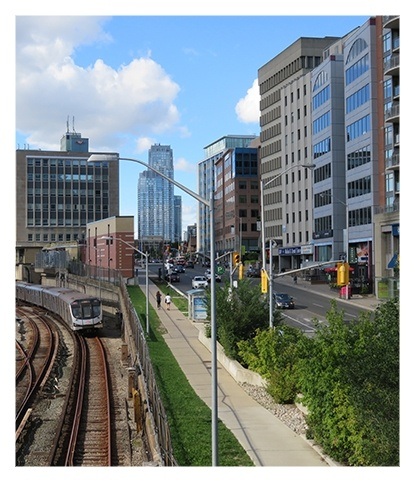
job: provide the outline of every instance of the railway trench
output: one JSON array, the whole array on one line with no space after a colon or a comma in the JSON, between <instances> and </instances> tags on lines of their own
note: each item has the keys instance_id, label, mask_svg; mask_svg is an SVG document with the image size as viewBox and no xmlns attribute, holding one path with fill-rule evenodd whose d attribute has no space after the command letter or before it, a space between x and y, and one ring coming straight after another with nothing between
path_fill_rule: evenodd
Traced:
<instances>
[{"instance_id":1,"label":"railway trench","mask_svg":"<svg viewBox=\"0 0 415 482\"><path fill-rule=\"evenodd\" d=\"M134 419L134 412L133 399L129 395L129 383L128 370L123 353L124 346L118 321L114 315L107 313L105 319L105 324L100 336L108 353L109 383L112 396L112 405L113 417L112 426L113 438L111 454L111 466L134 466L151 465L151 460L148 460L149 453L142 438L142 433L137 431L137 426ZM47 466L51 442L54 438L65 395L69 388L68 383L73 357L74 347L70 335L65 335L60 342L60 354L52 378L34 404L26 426L22 434L16 441L16 466ZM91 452L91 448L85 443L84 447L87 452ZM16 327L16 340L21 336ZM86 465L95 464L91 459Z\"/></svg>"}]
</instances>

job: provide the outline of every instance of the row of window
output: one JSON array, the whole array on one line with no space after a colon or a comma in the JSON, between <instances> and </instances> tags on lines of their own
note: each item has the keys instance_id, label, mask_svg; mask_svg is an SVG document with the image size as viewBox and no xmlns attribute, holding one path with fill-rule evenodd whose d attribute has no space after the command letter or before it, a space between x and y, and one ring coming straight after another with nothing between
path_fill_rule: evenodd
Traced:
<instances>
[{"instance_id":1,"label":"row of window","mask_svg":"<svg viewBox=\"0 0 415 482\"><path fill-rule=\"evenodd\" d=\"M79 233L41 233L37 233L33 234L31 232L28 236L28 241L31 242L35 241L36 242L46 242L44 243L53 242L63 242L76 241L79 239L81 239Z\"/></svg>"},{"instance_id":2,"label":"row of window","mask_svg":"<svg viewBox=\"0 0 415 482\"><path fill-rule=\"evenodd\" d=\"M312 103L313 110L315 110L322 105L327 102L330 98L331 93L330 90L330 85L328 85L318 93L317 94L313 96Z\"/></svg>"},{"instance_id":3,"label":"row of window","mask_svg":"<svg viewBox=\"0 0 415 482\"><path fill-rule=\"evenodd\" d=\"M328 111L313 121L313 134L316 134L330 126L331 122L331 113L332 112Z\"/></svg>"},{"instance_id":4,"label":"row of window","mask_svg":"<svg viewBox=\"0 0 415 482\"><path fill-rule=\"evenodd\" d=\"M71 173L62 173L44 172L40 173L27 171L27 178L28 182L39 181L54 183L58 182L62 183L65 182L69 183L74 182L100 182L103 176L99 176L91 174L81 174L77 172Z\"/></svg>"},{"instance_id":5,"label":"row of window","mask_svg":"<svg viewBox=\"0 0 415 482\"><path fill-rule=\"evenodd\" d=\"M354 93L350 96L346 98L346 114L347 114L360 107L364 104L370 100L370 87L368 83L366 85Z\"/></svg>"},{"instance_id":6,"label":"row of window","mask_svg":"<svg viewBox=\"0 0 415 482\"><path fill-rule=\"evenodd\" d=\"M372 224L372 211L371 207L366 207L358 209L349 211L348 216L348 227L368 225ZM332 217L333 216L329 215L314 219L314 232L323 232L332 230Z\"/></svg>"},{"instance_id":7,"label":"row of window","mask_svg":"<svg viewBox=\"0 0 415 482\"><path fill-rule=\"evenodd\" d=\"M371 127L371 115L367 115L354 122L346 127L347 142L351 141L365 134L370 131Z\"/></svg>"},{"instance_id":8,"label":"row of window","mask_svg":"<svg viewBox=\"0 0 415 482\"><path fill-rule=\"evenodd\" d=\"M369 55L367 54L364 56L351 66L350 68L346 69L345 76L345 85L347 86L353 82L367 71L368 71L370 66L369 63Z\"/></svg>"}]
</instances>

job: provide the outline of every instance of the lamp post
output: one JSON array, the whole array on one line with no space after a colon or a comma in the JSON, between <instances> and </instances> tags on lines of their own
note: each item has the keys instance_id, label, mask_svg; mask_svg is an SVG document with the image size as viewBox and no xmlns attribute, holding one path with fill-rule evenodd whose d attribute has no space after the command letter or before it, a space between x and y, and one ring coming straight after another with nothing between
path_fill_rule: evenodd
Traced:
<instances>
[{"instance_id":1,"label":"lamp post","mask_svg":"<svg viewBox=\"0 0 415 482\"><path fill-rule=\"evenodd\" d=\"M313 164L296 164L298 165L293 165L284 170L265 182L261 176L261 184L260 182L261 190L260 194L261 198L261 231L262 253L262 269L265 270L266 260L266 241L265 237L264 198L264 188L272 182L279 178L286 173L291 170L295 168L302 167L312 169L316 166ZM270 295L269 298L269 327L273 329L273 308L272 291L271 293L272 285L272 257L271 253L272 249L272 241L270 238L270 264L268 276L268 291Z\"/></svg>"},{"instance_id":2,"label":"lamp post","mask_svg":"<svg viewBox=\"0 0 415 482\"><path fill-rule=\"evenodd\" d=\"M210 253L211 273L212 273L210 286L211 292L211 354L212 376L212 384L211 388L212 396L212 455L212 466L218 466L218 410L217 393L218 389L217 372L217 347L216 340L217 336L216 317L216 290L215 267L215 250L214 246L215 242L214 229L214 193L212 192L210 200L204 198L183 185L164 174L143 161L136 159L123 157L119 157L118 154L93 154L88 158L88 162L108 162L122 160L134 162L139 164L151 170L168 181L210 209Z\"/></svg>"},{"instance_id":3,"label":"lamp post","mask_svg":"<svg viewBox=\"0 0 415 482\"><path fill-rule=\"evenodd\" d=\"M143 252L131 244L127 242L121 238L110 236L102 236L101 239L106 240L114 240L119 241L123 243L139 253L140 254L145 257L146 261L146 303L146 330L147 336L149 333L149 282L148 259L149 254Z\"/></svg>"}]
</instances>

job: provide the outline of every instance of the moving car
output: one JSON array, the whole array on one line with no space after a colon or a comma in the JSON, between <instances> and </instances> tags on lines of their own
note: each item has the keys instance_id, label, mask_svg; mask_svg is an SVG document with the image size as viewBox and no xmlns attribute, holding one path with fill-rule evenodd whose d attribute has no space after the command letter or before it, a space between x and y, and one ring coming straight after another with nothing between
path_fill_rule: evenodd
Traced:
<instances>
[{"instance_id":1,"label":"moving car","mask_svg":"<svg viewBox=\"0 0 415 482\"><path fill-rule=\"evenodd\" d=\"M188 268L194 268L194 264L193 261L190 260L186 262L185 267Z\"/></svg>"},{"instance_id":2,"label":"moving car","mask_svg":"<svg viewBox=\"0 0 415 482\"><path fill-rule=\"evenodd\" d=\"M261 276L261 269L259 268L250 267L247 271L246 273L247 277L256 278L260 278Z\"/></svg>"},{"instance_id":3,"label":"moving car","mask_svg":"<svg viewBox=\"0 0 415 482\"><path fill-rule=\"evenodd\" d=\"M294 309L295 305L294 301L292 297L285 293L276 293L275 295L274 293L274 298L276 307L282 309Z\"/></svg>"},{"instance_id":4,"label":"moving car","mask_svg":"<svg viewBox=\"0 0 415 482\"><path fill-rule=\"evenodd\" d=\"M179 282L180 282L180 275L176 272L172 271L174 272L170 272L172 273L166 275L166 280L170 282L170 283Z\"/></svg>"},{"instance_id":5,"label":"moving car","mask_svg":"<svg viewBox=\"0 0 415 482\"><path fill-rule=\"evenodd\" d=\"M207 288L208 284L208 281L206 277L204 276L195 276L192 280L192 288L194 289Z\"/></svg>"},{"instance_id":6,"label":"moving car","mask_svg":"<svg viewBox=\"0 0 415 482\"><path fill-rule=\"evenodd\" d=\"M211 278L211 270L209 269L208 268L205 272L205 277L206 277L208 282L210 282ZM221 276L217 274L215 274L215 279L217 282L221 282Z\"/></svg>"},{"instance_id":7,"label":"moving car","mask_svg":"<svg viewBox=\"0 0 415 482\"><path fill-rule=\"evenodd\" d=\"M185 267L182 265L176 265L175 267L174 265L173 272L180 273L185 273Z\"/></svg>"}]
</instances>

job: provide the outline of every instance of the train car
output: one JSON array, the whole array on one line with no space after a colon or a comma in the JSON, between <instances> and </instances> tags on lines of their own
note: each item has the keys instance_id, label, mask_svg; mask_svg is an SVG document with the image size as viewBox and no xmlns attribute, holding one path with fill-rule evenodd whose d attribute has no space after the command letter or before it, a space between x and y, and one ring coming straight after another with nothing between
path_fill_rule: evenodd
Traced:
<instances>
[{"instance_id":1,"label":"train car","mask_svg":"<svg viewBox=\"0 0 415 482\"><path fill-rule=\"evenodd\" d=\"M102 304L99 298L87 295L72 289L61 287L55 287L36 285L24 282L16 282L16 299L24 301L42 307L60 316L69 327L74 331L90 330L103 327L102 316Z\"/></svg>"}]
</instances>

